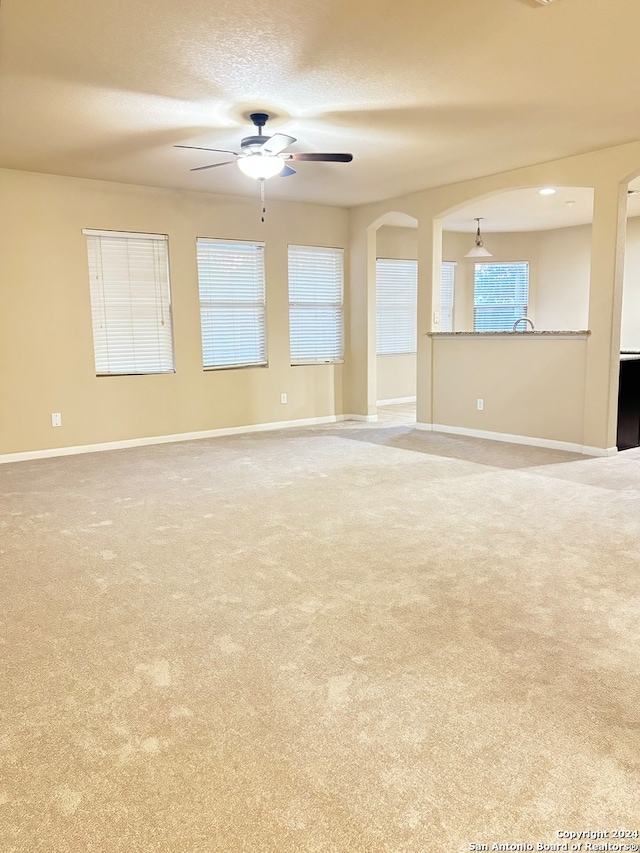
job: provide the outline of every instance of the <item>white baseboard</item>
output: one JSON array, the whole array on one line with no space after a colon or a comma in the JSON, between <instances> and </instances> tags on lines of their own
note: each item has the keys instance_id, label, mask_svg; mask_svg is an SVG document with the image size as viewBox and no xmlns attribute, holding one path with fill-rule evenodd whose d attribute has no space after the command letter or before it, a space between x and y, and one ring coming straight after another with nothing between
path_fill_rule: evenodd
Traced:
<instances>
[{"instance_id":1,"label":"white baseboard","mask_svg":"<svg viewBox=\"0 0 640 853\"><path fill-rule=\"evenodd\" d=\"M157 444L187 441L231 435L274 430L296 427L334 423L350 419L363 419L367 416L345 415L334 415L321 417L233 427L177 434L155 436L115 441L89 445L71 446L5 454L0 454L0 464L38 459L105 451Z\"/></svg>"},{"instance_id":2,"label":"white baseboard","mask_svg":"<svg viewBox=\"0 0 640 853\"><path fill-rule=\"evenodd\" d=\"M619 451L617 447L604 448L600 448L587 446L583 446L581 451L583 455L601 457L611 457L617 455Z\"/></svg>"},{"instance_id":3,"label":"white baseboard","mask_svg":"<svg viewBox=\"0 0 640 853\"><path fill-rule=\"evenodd\" d=\"M521 435L515 435L482 430L477 430L461 427L437 424L416 424L417 428L484 439L564 451L583 455L600 457L611 456L617 454L617 448L604 448L590 447L577 443L561 441Z\"/></svg>"},{"instance_id":4,"label":"white baseboard","mask_svg":"<svg viewBox=\"0 0 640 853\"><path fill-rule=\"evenodd\" d=\"M378 406L383 406L397 404L410 403L418 401L416 396L410 396L408 397L402 397L383 400L378 400L376 404Z\"/></svg>"},{"instance_id":5,"label":"white baseboard","mask_svg":"<svg viewBox=\"0 0 640 853\"><path fill-rule=\"evenodd\" d=\"M345 414L261 424L248 425L187 433L155 436L78 446L72 446L4 454L0 454L0 464L23 461L120 449L164 443L171 443L209 438L306 426L327 424L350 420L365 422L378 422L378 415ZM446 425L422 423L415 423L416 429L454 434L478 438L566 451L594 457L608 457L616 455L618 451L616 447L606 448L589 447L574 443L551 440L527 436L507 434Z\"/></svg>"}]
</instances>

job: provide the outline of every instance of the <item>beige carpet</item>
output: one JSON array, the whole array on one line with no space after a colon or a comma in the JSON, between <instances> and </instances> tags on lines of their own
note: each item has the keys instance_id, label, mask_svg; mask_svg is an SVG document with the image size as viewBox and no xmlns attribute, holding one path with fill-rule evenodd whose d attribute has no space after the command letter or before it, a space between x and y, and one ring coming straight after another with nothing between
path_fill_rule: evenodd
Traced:
<instances>
[{"instance_id":1,"label":"beige carpet","mask_svg":"<svg viewBox=\"0 0 640 853\"><path fill-rule=\"evenodd\" d=\"M245 851L270 853L467 851L497 844L560 844L557 832L640 829L640 450L600 459L370 424L345 424L93 454L0 466L1 608L0 850L4 853L100 853Z\"/></svg>"}]
</instances>

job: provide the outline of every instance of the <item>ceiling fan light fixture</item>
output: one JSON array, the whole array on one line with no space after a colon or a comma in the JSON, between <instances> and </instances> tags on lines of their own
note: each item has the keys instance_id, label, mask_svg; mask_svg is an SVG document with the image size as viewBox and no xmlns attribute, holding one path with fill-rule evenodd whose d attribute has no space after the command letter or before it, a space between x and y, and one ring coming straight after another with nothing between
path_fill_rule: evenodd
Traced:
<instances>
[{"instance_id":1,"label":"ceiling fan light fixture","mask_svg":"<svg viewBox=\"0 0 640 853\"><path fill-rule=\"evenodd\" d=\"M262 180L273 177L281 173L286 165L284 160L279 157L259 154L252 154L238 159L237 164L240 170L246 175L251 178Z\"/></svg>"},{"instance_id":2,"label":"ceiling fan light fixture","mask_svg":"<svg viewBox=\"0 0 640 853\"><path fill-rule=\"evenodd\" d=\"M490 257L494 256L484 247L480 229L480 223L483 217L476 217L477 227L475 242L474 246L470 251L466 253L465 257L469 258Z\"/></svg>"}]
</instances>

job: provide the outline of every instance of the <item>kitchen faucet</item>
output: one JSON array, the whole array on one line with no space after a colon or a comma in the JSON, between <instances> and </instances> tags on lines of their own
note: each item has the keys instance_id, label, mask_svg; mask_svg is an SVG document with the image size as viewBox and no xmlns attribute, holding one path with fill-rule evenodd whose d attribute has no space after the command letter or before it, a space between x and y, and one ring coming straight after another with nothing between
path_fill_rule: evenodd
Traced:
<instances>
[{"instance_id":1,"label":"kitchen faucet","mask_svg":"<svg viewBox=\"0 0 640 853\"><path fill-rule=\"evenodd\" d=\"M518 324L522 322L529 323L531 327L531 331L534 331L535 327L531 319L527 317L522 317L517 319L513 325L512 331L516 333Z\"/></svg>"}]
</instances>

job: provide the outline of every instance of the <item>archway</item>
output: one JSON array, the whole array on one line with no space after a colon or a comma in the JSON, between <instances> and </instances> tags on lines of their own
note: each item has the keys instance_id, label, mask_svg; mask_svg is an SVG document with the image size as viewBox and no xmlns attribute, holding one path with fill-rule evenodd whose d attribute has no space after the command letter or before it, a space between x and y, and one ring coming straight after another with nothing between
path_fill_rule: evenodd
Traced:
<instances>
[{"instance_id":1,"label":"archway","mask_svg":"<svg viewBox=\"0 0 640 853\"><path fill-rule=\"evenodd\" d=\"M479 268L511 269L526 279L526 300L513 316L496 306L490 321L498 323L489 330L498 331L501 327L499 321L502 314L504 330L510 330L514 321L523 313L541 330L586 329L588 325L591 241L594 195L593 187L567 186L542 187L538 186L513 188L480 197L445 211L440 216L443 238L443 261L455 262L455 285L456 301L453 328L457 331L471 331L482 328L475 284ZM469 257L477 225L476 218L481 218L483 248L490 253L486 257Z\"/></svg>"},{"instance_id":2,"label":"archway","mask_svg":"<svg viewBox=\"0 0 640 853\"><path fill-rule=\"evenodd\" d=\"M511 188L451 207L438 216L443 232L443 258L458 262L457 298L454 330L463 337L432 335L432 425L437 430L526 443L539 443L580 451L586 444L584 439L586 407L595 408L585 378L597 371L589 333L598 301L592 293L594 191L591 187L555 186L543 195L540 186ZM485 258L472 251L477 218L481 215L489 226L483 230ZM520 316L535 320L536 331L512 337ZM498 337L485 338L481 331Z\"/></svg>"}]
</instances>

